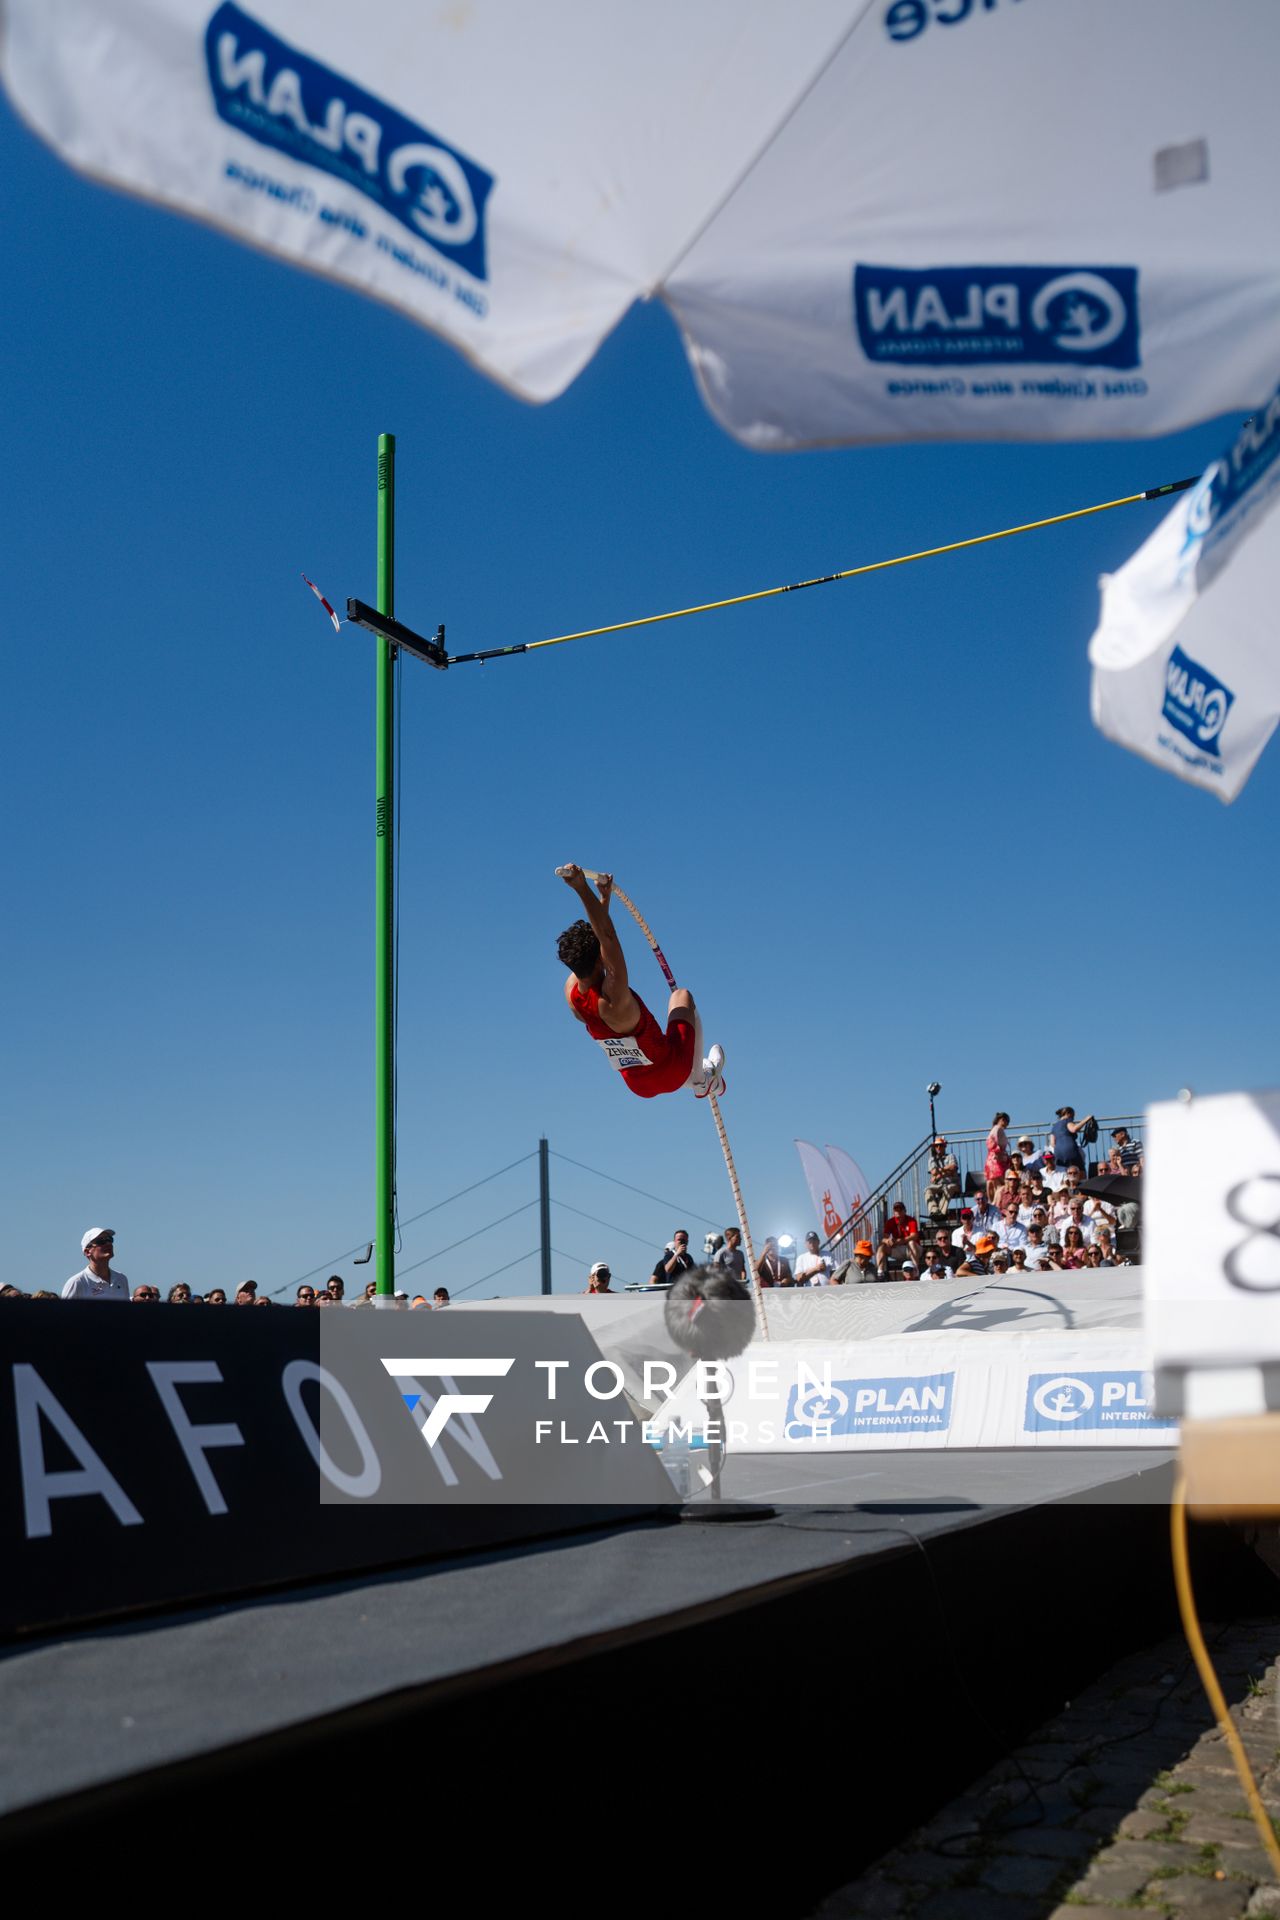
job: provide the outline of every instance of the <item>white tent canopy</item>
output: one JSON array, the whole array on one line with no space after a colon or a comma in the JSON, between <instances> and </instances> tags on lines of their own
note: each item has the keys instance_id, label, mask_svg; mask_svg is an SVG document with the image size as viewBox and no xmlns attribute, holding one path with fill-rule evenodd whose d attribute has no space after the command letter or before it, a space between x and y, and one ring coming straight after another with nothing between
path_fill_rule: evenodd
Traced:
<instances>
[{"instance_id":1,"label":"white tent canopy","mask_svg":"<svg viewBox=\"0 0 1280 1920\"><path fill-rule=\"evenodd\" d=\"M563 392L635 299L661 294L676 317L707 404L728 431L757 448L941 437L1074 439L1161 433L1248 402L1271 380L1280 289L1280 131L1258 88L1280 54L1280 8L1265 0L798 0L645 0L542 0L530 7L499 0L381 0L375 9L337 0L111 0L4 0L3 82L21 115L71 164L395 305L454 344L488 374L531 401Z\"/></svg>"}]
</instances>

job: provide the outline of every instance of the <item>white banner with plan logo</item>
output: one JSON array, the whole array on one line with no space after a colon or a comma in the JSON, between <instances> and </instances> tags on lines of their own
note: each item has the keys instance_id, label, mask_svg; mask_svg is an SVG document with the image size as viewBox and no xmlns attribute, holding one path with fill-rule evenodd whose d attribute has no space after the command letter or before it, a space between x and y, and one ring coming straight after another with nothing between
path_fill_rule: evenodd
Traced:
<instances>
[{"instance_id":1,"label":"white banner with plan logo","mask_svg":"<svg viewBox=\"0 0 1280 1920\"><path fill-rule=\"evenodd\" d=\"M1280 717L1280 667L1276 645L1280 584L1280 387L1276 387L1127 563L1102 582L1102 616L1090 644L1093 719L1104 735L1178 777L1230 803L1241 791Z\"/></svg>"},{"instance_id":2,"label":"white banner with plan logo","mask_svg":"<svg viewBox=\"0 0 1280 1920\"><path fill-rule=\"evenodd\" d=\"M528 399L550 400L575 378L635 300L662 297L674 315L704 401L726 429L753 448L946 438L1094 439L1156 434L1254 402L1274 376L1280 230L1273 206L1280 133L1267 82L1280 47L1276 0L803 0L647 0L644 6L577 0L425 6L417 0L110 0L4 0L0 78L23 120L72 166L396 307L450 342L487 374ZM338 370L346 351L337 308L323 307Z\"/></svg>"},{"instance_id":3,"label":"white banner with plan logo","mask_svg":"<svg viewBox=\"0 0 1280 1920\"><path fill-rule=\"evenodd\" d=\"M1141 1332L1105 1329L1057 1334L969 1333L856 1343L754 1343L739 1359L719 1364L729 1452L777 1453L868 1450L1171 1446L1178 1422L1155 1414L1149 1351ZM716 1389L717 1375L695 1372L686 1377L653 1426L666 1434L677 1425L701 1437L706 1418L703 1395Z\"/></svg>"}]
</instances>

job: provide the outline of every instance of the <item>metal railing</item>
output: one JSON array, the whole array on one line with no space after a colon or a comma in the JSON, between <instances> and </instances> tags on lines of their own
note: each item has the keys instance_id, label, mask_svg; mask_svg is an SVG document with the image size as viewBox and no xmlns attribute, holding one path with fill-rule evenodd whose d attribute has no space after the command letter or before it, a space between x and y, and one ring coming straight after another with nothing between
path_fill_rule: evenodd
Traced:
<instances>
[{"instance_id":1,"label":"metal railing","mask_svg":"<svg viewBox=\"0 0 1280 1920\"><path fill-rule=\"evenodd\" d=\"M835 1265L852 1258L855 1242L867 1238L876 1246L883 1237L886 1220L896 1201L903 1200L908 1213L923 1224L927 1218L925 1195L930 1184L929 1153L935 1134L926 1135L873 1190L849 1224L825 1243L823 1250ZM962 1197L949 1202L952 1213L963 1201L963 1196L974 1189L983 1172L989 1126L946 1132L947 1145L957 1162ZM1123 1125L1140 1148L1143 1141L1143 1116L1137 1115L1097 1116L1098 1141L1083 1151L1091 1170L1095 1162L1104 1164L1111 1148L1110 1132ZM1053 1121L1011 1125L1005 1131L1012 1147L1023 1135L1033 1140L1037 1153L1051 1137Z\"/></svg>"}]
</instances>

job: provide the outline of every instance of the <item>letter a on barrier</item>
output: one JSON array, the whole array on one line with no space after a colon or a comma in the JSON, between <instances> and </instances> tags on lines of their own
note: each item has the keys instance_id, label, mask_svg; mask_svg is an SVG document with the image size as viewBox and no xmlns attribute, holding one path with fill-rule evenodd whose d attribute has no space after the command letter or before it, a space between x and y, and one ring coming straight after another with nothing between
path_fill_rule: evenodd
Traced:
<instances>
[{"instance_id":1,"label":"letter a on barrier","mask_svg":"<svg viewBox=\"0 0 1280 1920\"><path fill-rule=\"evenodd\" d=\"M52 1532L51 1502L56 1499L96 1495L107 1502L121 1526L143 1525L143 1517L37 1371L28 1363L14 1364L13 1378L27 1538L48 1537ZM41 1414L80 1463L75 1469L50 1470L46 1463L40 1424Z\"/></svg>"}]
</instances>

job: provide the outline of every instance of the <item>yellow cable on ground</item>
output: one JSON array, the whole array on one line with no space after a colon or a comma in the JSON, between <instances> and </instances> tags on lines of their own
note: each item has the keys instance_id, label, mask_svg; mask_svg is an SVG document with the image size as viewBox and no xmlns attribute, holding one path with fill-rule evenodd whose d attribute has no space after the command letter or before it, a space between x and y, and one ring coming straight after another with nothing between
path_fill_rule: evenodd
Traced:
<instances>
[{"instance_id":1,"label":"yellow cable on ground","mask_svg":"<svg viewBox=\"0 0 1280 1920\"><path fill-rule=\"evenodd\" d=\"M1184 1474L1177 1470L1171 1513L1171 1532L1174 1575L1183 1628L1202 1683L1229 1748L1261 1841L1276 1877L1280 1881L1280 1843L1261 1799L1239 1732L1231 1718L1200 1628L1190 1576L1187 1536Z\"/></svg>"}]
</instances>

